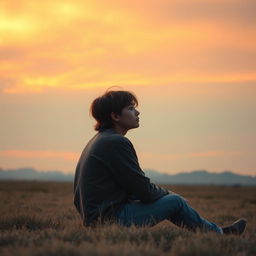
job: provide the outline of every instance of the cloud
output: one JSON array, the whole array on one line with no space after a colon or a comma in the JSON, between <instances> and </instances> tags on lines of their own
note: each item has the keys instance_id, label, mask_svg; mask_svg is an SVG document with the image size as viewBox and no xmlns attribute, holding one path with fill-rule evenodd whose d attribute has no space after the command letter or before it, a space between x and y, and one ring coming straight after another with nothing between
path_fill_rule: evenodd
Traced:
<instances>
[{"instance_id":1,"label":"cloud","mask_svg":"<svg viewBox=\"0 0 256 256\"><path fill-rule=\"evenodd\" d=\"M66 160L73 161L78 160L79 154L75 152L71 152L53 151L42 151L36 150L32 151L22 150L3 150L5 151L0 151L0 157L7 157L15 159L17 158L34 159L55 159L53 158Z\"/></svg>"},{"instance_id":2,"label":"cloud","mask_svg":"<svg viewBox=\"0 0 256 256\"><path fill-rule=\"evenodd\" d=\"M169 86L174 83L242 82L249 81L256 81L256 68L255 57L256 53L255 16L252 11L255 5L253 1L168 1L164 0L158 1L55 1L46 0L42 2L22 1L18 4L14 1L3 1L1 5L0 18L1 46L0 55L2 59L0 66L0 75L19 82L0 88L5 93L39 93L48 88L67 89L71 90L103 86L108 87L114 84L145 85L152 85L157 84Z\"/></svg>"},{"instance_id":3,"label":"cloud","mask_svg":"<svg viewBox=\"0 0 256 256\"><path fill-rule=\"evenodd\" d=\"M72 161L77 161L80 155L79 153L75 152L53 151L45 151L35 150L31 151L25 150L2 150L0 153L0 157L19 158L30 159L28 158L35 159L60 159ZM243 152L236 152L216 151L211 151L207 152L192 152L180 154L166 154L147 152L138 152L140 158L147 159L153 158L166 160L170 159L176 159L199 158L205 158L222 157L239 156L244 155Z\"/></svg>"},{"instance_id":4,"label":"cloud","mask_svg":"<svg viewBox=\"0 0 256 256\"><path fill-rule=\"evenodd\" d=\"M243 27L244 25L251 26L255 26L256 16L255 18L254 12L256 5L255 0L242 1L244 0L205 0L207 1L197 0L188 1L184 0L178 0L174 1L160 1L160 5L158 5L159 10L159 14L165 22L168 20L172 21L173 19L181 22L188 21L192 22L194 21L218 23L223 23L235 26L239 26ZM157 8L156 3L153 7Z\"/></svg>"}]
</instances>

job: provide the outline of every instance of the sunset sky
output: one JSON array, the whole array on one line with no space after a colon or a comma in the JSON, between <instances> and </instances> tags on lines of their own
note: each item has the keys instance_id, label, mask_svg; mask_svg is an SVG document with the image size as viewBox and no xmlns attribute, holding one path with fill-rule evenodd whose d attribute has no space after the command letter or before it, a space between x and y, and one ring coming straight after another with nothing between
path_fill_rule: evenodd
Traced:
<instances>
[{"instance_id":1,"label":"sunset sky","mask_svg":"<svg viewBox=\"0 0 256 256\"><path fill-rule=\"evenodd\" d=\"M171 174L180 172L204 169L213 172L228 170L238 173L256 175L256 0L250 0L117 0L113 1L97 0L60 0L28 1L1 0L0 5L0 145L0 166L3 170L24 167L33 167L39 170L60 170L67 173L73 173L81 151L87 142L96 133L93 129L94 121L88 113L92 100L102 94L111 86L117 86L135 93L139 99L140 128L128 132L126 136L132 141L137 152L142 169L152 169Z\"/></svg>"}]
</instances>

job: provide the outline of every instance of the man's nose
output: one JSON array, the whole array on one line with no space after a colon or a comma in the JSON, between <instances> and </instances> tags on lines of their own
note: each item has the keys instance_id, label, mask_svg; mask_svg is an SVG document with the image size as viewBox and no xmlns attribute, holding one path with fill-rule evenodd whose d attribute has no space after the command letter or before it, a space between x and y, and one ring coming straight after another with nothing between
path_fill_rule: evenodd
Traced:
<instances>
[{"instance_id":1,"label":"man's nose","mask_svg":"<svg viewBox=\"0 0 256 256\"><path fill-rule=\"evenodd\" d=\"M136 112L137 117L140 113L137 109Z\"/></svg>"}]
</instances>

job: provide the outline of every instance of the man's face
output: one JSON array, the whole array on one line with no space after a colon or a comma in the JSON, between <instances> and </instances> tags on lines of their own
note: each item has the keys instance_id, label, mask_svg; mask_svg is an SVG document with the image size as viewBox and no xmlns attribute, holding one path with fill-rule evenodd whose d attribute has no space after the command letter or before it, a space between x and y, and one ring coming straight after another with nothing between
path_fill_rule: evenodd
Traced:
<instances>
[{"instance_id":1,"label":"man's face","mask_svg":"<svg viewBox=\"0 0 256 256\"><path fill-rule=\"evenodd\" d=\"M116 124L122 129L128 131L129 129L138 128L139 126L139 117L138 117L140 113L133 104L130 105L122 109L121 115L117 115Z\"/></svg>"}]
</instances>

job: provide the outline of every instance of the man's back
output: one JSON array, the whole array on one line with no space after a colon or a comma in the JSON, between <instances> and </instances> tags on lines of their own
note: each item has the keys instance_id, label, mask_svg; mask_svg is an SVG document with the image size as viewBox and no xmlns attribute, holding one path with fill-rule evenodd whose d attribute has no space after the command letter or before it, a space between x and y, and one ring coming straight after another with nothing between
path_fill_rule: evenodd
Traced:
<instances>
[{"instance_id":1,"label":"man's back","mask_svg":"<svg viewBox=\"0 0 256 256\"><path fill-rule=\"evenodd\" d=\"M108 169L110 168L108 162L111 162L112 157L111 155L112 147L125 137L116 133L112 130L106 130L95 135L87 145L82 153L76 169L75 182L74 184L75 194L74 202L86 225L88 225L92 222L98 219L100 215L110 218L115 215L118 210L127 200L126 192L115 182Z\"/></svg>"}]
</instances>

